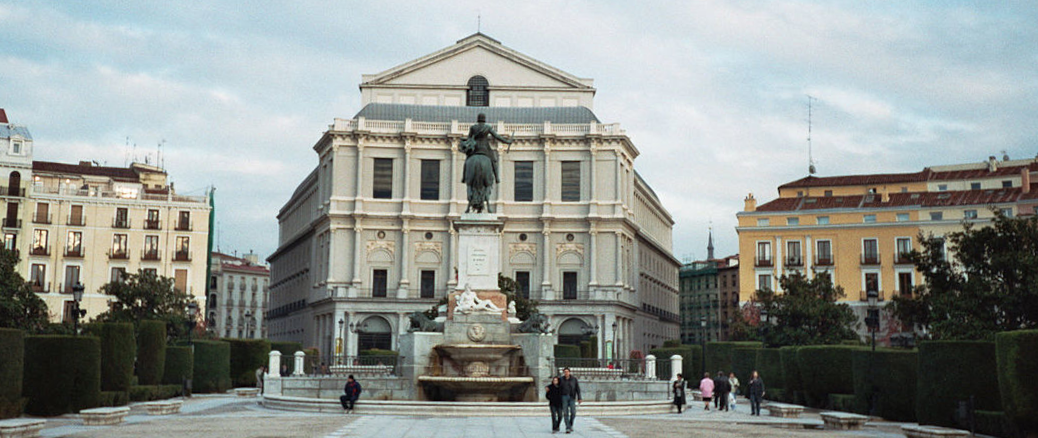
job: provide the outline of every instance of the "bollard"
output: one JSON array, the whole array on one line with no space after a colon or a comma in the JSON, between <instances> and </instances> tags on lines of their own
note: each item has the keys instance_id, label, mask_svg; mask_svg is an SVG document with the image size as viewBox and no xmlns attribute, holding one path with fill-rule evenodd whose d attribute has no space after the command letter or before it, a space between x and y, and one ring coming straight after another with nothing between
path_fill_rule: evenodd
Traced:
<instances>
[{"instance_id":1,"label":"bollard","mask_svg":"<svg viewBox=\"0 0 1038 438\"><path fill-rule=\"evenodd\" d=\"M681 373L682 367L682 363L683 359L682 356L676 354L671 357L671 376L670 380L677 380L677 374Z\"/></svg>"},{"instance_id":2,"label":"bollard","mask_svg":"<svg viewBox=\"0 0 1038 438\"><path fill-rule=\"evenodd\" d=\"M657 378L656 373L656 357L650 354L645 357L646 364L645 377L650 380L654 380Z\"/></svg>"}]
</instances>

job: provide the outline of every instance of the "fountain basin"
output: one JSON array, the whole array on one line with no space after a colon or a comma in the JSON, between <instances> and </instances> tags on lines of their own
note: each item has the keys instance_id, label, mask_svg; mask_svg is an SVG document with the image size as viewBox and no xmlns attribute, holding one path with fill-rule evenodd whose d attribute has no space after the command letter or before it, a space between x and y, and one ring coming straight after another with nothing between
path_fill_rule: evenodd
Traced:
<instances>
[{"instance_id":1,"label":"fountain basin","mask_svg":"<svg viewBox=\"0 0 1038 438\"><path fill-rule=\"evenodd\" d=\"M512 398L510 397L502 397L502 394L510 393L520 388L525 388L534 384L534 378L529 376L521 377L464 377L442 376L419 376L418 380L420 384L441 388L450 391L454 396L454 400L475 402L484 401L502 401L502 398Z\"/></svg>"},{"instance_id":2,"label":"fountain basin","mask_svg":"<svg viewBox=\"0 0 1038 438\"><path fill-rule=\"evenodd\" d=\"M503 358L513 352L522 350L519 345L479 344L443 344L433 347L443 357L450 358L452 361L460 363L483 362L493 362Z\"/></svg>"}]
</instances>

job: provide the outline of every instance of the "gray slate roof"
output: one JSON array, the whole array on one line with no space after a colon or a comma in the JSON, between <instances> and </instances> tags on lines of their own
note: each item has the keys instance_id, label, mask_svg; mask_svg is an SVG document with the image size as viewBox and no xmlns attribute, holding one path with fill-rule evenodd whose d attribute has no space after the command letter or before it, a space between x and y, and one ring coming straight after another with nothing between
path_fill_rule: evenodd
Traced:
<instances>
[{"instance_id":1,"label":"gray slate roof","mask_svg":"<svg viewBox=\"0 0 1038 438\"><path fill-rule=\"evenodd\" d=\"M370 120L404 121L409 118L414 121L429 122L449 122L456 120L464 124L475 123L478 113L486 113L488 124L500 121L507 123L526 123L535 124L547 121L556 124L575 124L600 123L592 111L585 107L546 107L542 108L526 107L521 108L503 107L484 107L438 106L370 103L358 112L354 118L363 117Z\"/></svg>"},{"instance_id":2,"label":"gray slate roof","mask_svg":"<svg viewBox=\"0 0 1038 438\"><path fill-rule=\"evenodd\" d=\"M19 135L26 139L31 140L32 138L27 128L23 126L14 125L6 124L0 124L0 138L7 139L11 138L14 135Z\"/></svg>"}]
</instances>

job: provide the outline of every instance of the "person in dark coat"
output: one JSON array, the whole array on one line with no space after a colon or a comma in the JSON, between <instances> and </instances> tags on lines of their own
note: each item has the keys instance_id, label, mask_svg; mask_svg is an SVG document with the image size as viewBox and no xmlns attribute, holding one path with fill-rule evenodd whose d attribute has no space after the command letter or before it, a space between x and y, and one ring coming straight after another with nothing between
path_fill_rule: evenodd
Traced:
<instances>
[{"instance_id":1,"label":"person in dark coat","mask_svg":"<svg viewBox=\"0 0 1038 438\"><path fill-rule=\"evenodd\" d=\"M677 406L678 413L681 414L683 407L686 403L685 389L686 385L686 381L683 380L683 376L679 373L676 380L672 384L672 391L674 399L673 403Z\"/></svg>"},{"instance_id":2,"label":"person in dark coat","mask_svg":"<svg viewBox=\"0 0 1038 438\"><path fill-rule=\"evenodd\" d=\"M571 371L568 367L563 369L563 376L560 380L560 389L563 406L564 418L566 426L566 433L572 433L576 412L576 405L582 402L579 383L576 377L571 375Z\"/></svg>"},{"instance_id":3,"label":"person in dark coat","mask_svg":"<svg viewBox=\"0 0 1038 438\"><path fill-rule=\"evenodd\" d=\"M729 393L731 390L731 385L728 380L728 379L723 371L718 371L717 377L715 377L715 397L719 402L717 406L718 410L724 411L728 411L728 401Z\"/></svg>"},{"instance_id":4,"label":"person in dark coat","mask_svg":"<svg viewBox=\"0 0 1038 438\"><path fill-rule=\"evenodd\" d=\"M356 382L353 375L349 375L347 378L347 382L344 388L344 395L340 396L340 401L346 413L351 413L357 400L362 390L360 384Z\"/></svg>"},{"instance_id":5,"label":"person in dark coat","mask_svg":"<svg viewBox=\"0 0 1038 438\"><path fill-rule=\"evenodd\" d=\"M752 373L750 382L748 383L747 394L750 400L751 408L751 415L760 416L761 402L765 393L765 386L759 374L755 369Z\"/></svg>"},{"instance_id":6,"label":"person in dark coat","mask_svg":"<svg viewBox=\"0 0 1038 438\"><path fill-rule=\"evenodd\" d=\"M553 377L551 384L546 386L546 397L549 403L552 420L552 433L556 433L559 432L561 423L563 418L563 404L560 384L560 379L557 377Z\"/></svg>"}]
</instances>

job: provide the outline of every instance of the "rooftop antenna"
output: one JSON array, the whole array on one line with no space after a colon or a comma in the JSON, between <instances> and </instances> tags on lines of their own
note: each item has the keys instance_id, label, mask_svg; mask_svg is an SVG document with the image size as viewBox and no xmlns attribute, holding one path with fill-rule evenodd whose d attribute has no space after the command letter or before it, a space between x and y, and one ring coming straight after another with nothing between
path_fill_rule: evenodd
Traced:
<instances>
[{"instance_id":1,"label":"rooftop antenna","mask_svg":"<svg viewBox=\"0 0 1038 438\"><path fill-rule=\"evenodd\" d=\"M162 148L166 141L163 137L157 146L157 153L156 164L160 169L164 169L164 166L162 156Z\"/></svg>"},{"instance_id":2,"label":"rooftop antenna","mask_svg":"<svg viewBox=\"0 0 1038 438\"><path fill-rule=\"evenodd\" d=\"M124 167L127 167L129 165L130 143L130 137L126 136L124 147L125 147L124 152L125 150L124 159Z\"/></svg>"},{"instance_id":3,"label":"rooftop antenna","mask_svg":"<svg viewBox=\"0 0 1038 438\"><path fill-rule=\"evenodd\" d=\"M1007 150L1001 150L1003 162L1004 161L1010 161L1010 158L1007 152Z\"/></svg>"},{"instance_id":4,"label":"rooftop antenna","mask_svg":"<svg viewBox=\"0 0 1038 438\"><path fill-rule=\"evenodd\" d=\"M477 33L481 33L481 14L479 10L477 10Z\"/></svg>"},{"instance_id":5,"label":"rooftop antenna","mask_svg":"<svg viewBox=\"0 0 1038 438\"><path fill-rule=\"evenodd\" d=\"M217 221L216 237L217 241L217 252L221 252L221 239L220 241L221 235L220 231L221 229L221 221Z\"/></svg>"},{"instance_id":6,"label":"rooftop antenna","mask_svg":"<svg viewBox=\"0 0 1038 438\"><path fill-rule=\"evenodd\" d=\"M807 95L808 101L808 131L807 142L809 149L809 175L812 175L816 173L816 168L815 164L813 160L812 139L812 107L813 101L817 99L810 95Z\"/></svg>"}]
</instances>

